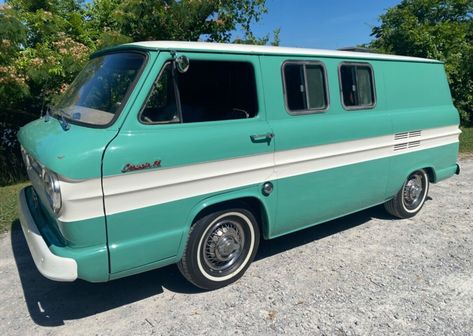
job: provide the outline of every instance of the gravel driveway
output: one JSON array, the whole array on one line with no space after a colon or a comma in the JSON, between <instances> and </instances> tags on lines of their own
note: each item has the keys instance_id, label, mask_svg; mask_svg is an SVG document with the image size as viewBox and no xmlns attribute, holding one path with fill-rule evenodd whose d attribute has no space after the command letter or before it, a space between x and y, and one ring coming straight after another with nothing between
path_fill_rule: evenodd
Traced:
<instances>
[{"instance_id":1,"label":"gravel driveway","mask_svg":"<svg viewBox=\"0 0 473 336\"><path fill-rule=\"evenodd\" d=\"M417 217L407 220L396 220L385 214L382 207L373 208L301 232L263 243L256 260L242 279L232 286L212 292L201 292L187 283L174 266L103 284L93 284L84 282L60 283L46 280L36 270L19 226L15 225L11 233L0 237L0 335L150 335L224 335L228 334L359 335L399 334L404 335L473 335L473 158L462 159L462 174L431 187L429 200Z\"/></svg>"}]
</instances>

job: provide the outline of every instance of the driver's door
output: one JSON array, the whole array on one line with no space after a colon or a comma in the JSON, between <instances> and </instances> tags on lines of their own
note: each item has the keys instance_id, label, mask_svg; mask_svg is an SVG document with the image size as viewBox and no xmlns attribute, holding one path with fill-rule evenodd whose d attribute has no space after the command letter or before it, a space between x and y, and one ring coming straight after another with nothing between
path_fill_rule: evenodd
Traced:
<instances>
[{"instance_id":1,"label":"driver's door","mask_svg":"<svg viewBox=\"0 0 473 336\"><path fill-rule=\"evenodd\" d=\"M185 53L190 60L189 71L183 74L172 73L171 54L162 52L159 56L155 70L149 77L148 94L138 104L136 114L129 115L121 131L104 155L104 177L103 182L112 274L132 268L171 259L176 256L182 243L183 235L187 233L190 212L199 201L214 194L253 185L270 178L273 168L274 142L270 136L272 132L266 120L258 60L258 56L194 53ZM123 172L125 165L132 168ZM177 84L173 79L173 75L177 77Z\"/></svg>"}]
</instances>

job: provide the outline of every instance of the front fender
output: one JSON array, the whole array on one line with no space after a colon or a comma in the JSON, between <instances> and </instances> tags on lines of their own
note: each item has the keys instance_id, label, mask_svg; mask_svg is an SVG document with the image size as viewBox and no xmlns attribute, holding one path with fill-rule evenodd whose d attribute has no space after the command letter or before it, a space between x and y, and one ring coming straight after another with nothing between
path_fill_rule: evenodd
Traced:
<instances>
[{"instance_id":1,"label":"front fender","mask_svg":"<svg viewBox=\"0 0 473 336\"><path fill-rule=\"evenodd\" d=\"M264 196L261 191L261 185L257 184L252 186L225 192L210 196L202 200L193 207L188 216L186 223L186 230L183 234L183 238L178 255L178 260L180 260L183 254L188 237L190 229L195 219L204 210L217 205L233 201L236 201L244 199L252 199L260 203L261 209L261 214L264 219L261 225L262 235L264 239L271 237L271 226L273 215L273 209L275 209L276 196L274 193L268 196Z\"/></svg>"}]
</instances>

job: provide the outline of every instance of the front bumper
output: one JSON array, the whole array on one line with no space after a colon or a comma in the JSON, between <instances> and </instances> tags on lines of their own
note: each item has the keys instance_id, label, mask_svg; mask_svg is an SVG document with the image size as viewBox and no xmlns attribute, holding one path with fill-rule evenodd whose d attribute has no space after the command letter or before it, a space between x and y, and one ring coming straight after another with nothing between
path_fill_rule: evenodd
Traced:
<instances>
[{"instance_id":1,"label":"front bumper","mask_svg":"<svg viewBox=\"0 0 473 336\"><path fill-rule=\"evenodd\" d=\"M19 217L24 234L30 251L36 266L42 275L49 279L57 281L73 281L77 279L78 275L78 269L77 262L71 258L60 257L52 253L43 237L42 236L35 222L35 220L26 198L26 189L32 187L26 187L19 192Z\"/></svg>"}]
</instances>

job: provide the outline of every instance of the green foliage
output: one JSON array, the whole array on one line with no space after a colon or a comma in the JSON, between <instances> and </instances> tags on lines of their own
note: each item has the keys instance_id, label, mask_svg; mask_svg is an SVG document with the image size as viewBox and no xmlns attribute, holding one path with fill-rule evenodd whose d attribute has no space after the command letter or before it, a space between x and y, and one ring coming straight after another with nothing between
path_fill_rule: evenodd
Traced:
<instances>
[{"instance_id":1,"label":"green foliage","mask_svg":"<svg viewBox=\"0 0 473 336\"><path fill-rule=\"evenodd\" d=\"M118 23L118 8L122 1L118 0L97 0L92 3L87 4L86 11L87 25L91 37L95 42L96 48L100 49L120 44L131 42L133 41L132 37L123 34Z\"/></svg>"},{"instance_id":2,"label":"green foliage","mask_svg":"<svg viewBox=\"0 0 473 336\"><path fill-rule=\"evenodd\" d=\"M460 152L466 154L473 154L473 128L462 128L462 132L460 135Z\"/></svg>"},{"instance_id":3,"label":"green foliage","mask_svg":"<svg viewBox=\"0 0 473 336\"><path fill-rule=\"evenodd\" d=\"M1 122L9 119L19 111L38 116L43 105L49 103L59 94L64 91L82 67L91 53L98 49L122 43L141 40L200 40L226 42L230 41L235 30L241 31L246 42L265 44L270 42L269 35L259 39L255 37L251 31L252 23L257 22L266 11L265 0L98 0L88 3L83 0L9 0L5 6L0 9L0 80Z\"/></svg>"},{"instance_id":4,"label":"green foliage","mask_svg":"<svg viewBox=\"0 0 473 336\"><path fill-rule=\"evenodd\" d=\"M245 38L239 38L237 37L234 41L234 43L243 44L264 45L265 45L269 44L273 46L278 46L280 42L280 38L279 37L280 33L280 29L278 28L273 31L273 38L272 42L271 39L270 34L266 34L266 35L260 38L257 38L251 31L246 33L244 37Z\"/></svg>"},{"instance_id":5,"label":"green foliage","mask_svg":"<svg viewBox=\"0 0 473 336\"><path fill-rule=\"evenodd\" d=\"M14 222L18 218L17 209L18 205L17 202L18 198L18 194L21 189L27 185L25 182L20 184L12 185L13 186L0 187L0 233L8 231Z\"/></svg>"},{"instance_id":6,"label":"green foliage","mask_svg":"<svg viewBox=\"0 0 473 336\"><path fill-rule=\"evenodd\" d=\"M251 25L259 20L266 11L265 0L97 0L87 3L83 0L6 0L7 5L0 6L0 186L23 178L18 144L14 138L18 127L39 116L44 106L55 101L60 94L64 92L88 59L89 55L96 50L118 44L141 40L204 40L222 42L229 42L235 30L242 31L244 38L237 41L243 43L266 44L270 42L269 35L259 38L255 37L251 31ZM272 43L278 43L278 32L275 37Z\"/></svg>"},{"instance_id":7,"label":"green foliage","mask_svg":"<svg viewBox=\"0 0 473 336\"><path fill-rule=\"evenodd\" d=\"M88 6L88 12L90 19L90 24L94 31L101 32L97 37L101 44L106 43L107 38L111 36L121 42L145 40L174 40L195 41L201 39L218 42L230 42L232 38L232 32L236 30L243 32L244 36L252 36L255 42L262 43L262 41L269 42L269 38L256 39L251 32L251 25L260 20L261 16L266 13L265 0L130 0L119 1L114 0L96 0L93 5Z\"/></svg>"},{"instance_id":8,"label":"green foliage","mask_svg":"<svg viewBox=\"0 0 473 336\"><path fill-rule=\"evenodd\" d=\"M376 38L369 46L382 52L444 60L455 105L459 110L464 124L473 124L473 0L403 0L400 4L389 9L380 17L381 25L373 29L372 35Z\"/></svg>"},{"instance_id":9,"label":"green foliage","mask_svg":"<svg viewBox=\"0 0 473 336\"><path fill-rule=\"evenodd\" d=\"M85 11L79 2L73 0L59 1L12 0L0 13L0 37L3 46L8 47L9 51L1 61L3 67L0 68L0 99L2 103L0 113L0 121L18 126L17 114L22 113L31 114L30 119L38 116L42 106L66 88L67 83L71 81L86 61L90 52L94 50L94 44L87 32L86 23L84 19Z\"/></svg>"},{"instance_id":10,"label":"green foliage","mask_svg":"<svg viewBox=\"0 0 473 336\"><path fill-rule=\"evenodd\" d=\"M1 120L6 118L2 114L2 110L11 109L14 105L20 102L28 93L28 86L26 85L25 78L14 65L14 60L20 55L21 47L26 41L26 30L20 20L15 16L15 12L7 8L0 12L0 96L0 100L2 107L0 111Z\"/></svg>"}]
</instances>

